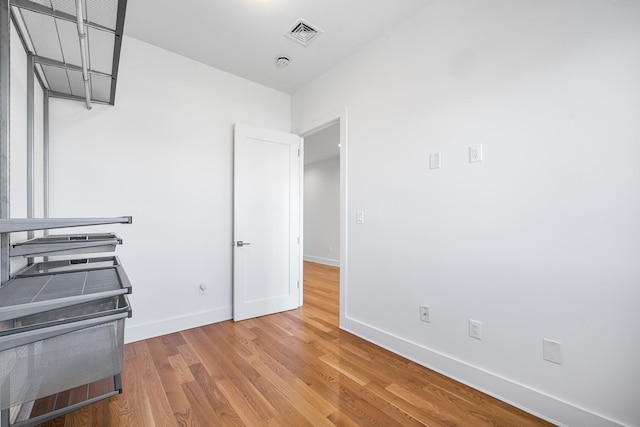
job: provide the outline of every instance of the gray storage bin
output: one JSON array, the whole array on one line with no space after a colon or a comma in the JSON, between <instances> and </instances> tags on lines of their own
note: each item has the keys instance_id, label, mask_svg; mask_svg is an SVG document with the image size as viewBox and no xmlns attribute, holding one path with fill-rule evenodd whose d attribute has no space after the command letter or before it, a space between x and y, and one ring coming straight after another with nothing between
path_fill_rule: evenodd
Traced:
<instances>
[{"instance_id":1,"label":"gray storage bin","mask_svg":"<svg viewBox=\"0 0 640 427\"><path fill-rule=\"evenodd\" d=\"M127 313L109 316L42 328L0 338L0 342L4 339L22 336L24 343L15 347L5 348L0 351L0 409L4 410L16 405L34 400L118 374L122 372L124 349L124 324Z\"/></svg>"},{"instance_id":2,"label":"gray storage bin","mask_svg":"<svg viewBox=\"0 0 640 427\"><path fill-rule=\"evenodd\" d=\"M124 295L108 298L48 311L1 322L0 323L0 339L5 336L12 335L31 330L44 328L84 320L125 313L129 318L131 315L131 310L128 298Z\"/></svg>"},{"instance_id":3,"label":"gray storage bin","mask_svg":"<svg viewBox=\"0 0 640 427\"><path fill-rule=\"evenodd\" d=\"M0 288L0 321L10 320L19 316L21 317L69 306L114 296L131 293L131 285L122 267L120 265L113 267L69 272L18 277L10 280Z\"/></svg>"}]
</instances>

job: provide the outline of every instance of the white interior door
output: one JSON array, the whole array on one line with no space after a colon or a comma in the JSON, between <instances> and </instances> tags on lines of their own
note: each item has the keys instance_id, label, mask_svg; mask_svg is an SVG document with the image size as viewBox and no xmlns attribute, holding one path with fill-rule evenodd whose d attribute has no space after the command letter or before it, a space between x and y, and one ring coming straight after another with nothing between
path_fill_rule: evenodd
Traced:
<instances>
[{"instance_id":1,"label":"white interior door","mask_svg":"<svg viewBox=\"0 0 640 427\"><path fill-rule=\"evenodd\" d=\"M235 321L293 309L299 306L301 253L300 244L300 217L301 213L300 174L300 152L301 138L296 135L236 123L234 135L234 217L233 316Z\"/></svg>"}]
</instances>

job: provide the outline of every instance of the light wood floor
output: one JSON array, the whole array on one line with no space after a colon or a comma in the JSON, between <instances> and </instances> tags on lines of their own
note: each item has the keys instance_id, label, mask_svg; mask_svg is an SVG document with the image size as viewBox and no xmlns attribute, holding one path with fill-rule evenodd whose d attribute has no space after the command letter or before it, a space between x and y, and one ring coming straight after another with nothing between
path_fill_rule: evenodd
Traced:
<instances>
[{"instance_id":1,"label":"light wood floor","mask_svg":"<svg viewBox=\"0 0 640 427\"><path fill-rule=\"evenodd\" d=\"M304 307L297 310L236 323L228 321L126 345L122 394L49 422L45 426L255 426L540 426L550 424L338 329L338 268L305 262Z\"/></svg>"}]
</instances>

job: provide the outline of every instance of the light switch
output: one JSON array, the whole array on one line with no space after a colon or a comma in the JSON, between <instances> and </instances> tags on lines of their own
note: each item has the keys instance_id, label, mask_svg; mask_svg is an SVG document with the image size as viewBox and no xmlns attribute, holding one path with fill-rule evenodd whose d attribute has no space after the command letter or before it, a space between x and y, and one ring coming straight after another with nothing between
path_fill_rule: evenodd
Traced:
<instances>
[{"instance_id":1,"label":"light switch","mask_svg":"<svg viewBox=\"0 0 640 427\"><path fill-rule=\"evenodd\" d=\"M432 169L440 169L441 167L441 152L430 153L430 159L429 168Z\"/></svg>"},{"instance_id":2,"label":"light switch","mask_svg":"<svg viewBox=\"0 0 640 427\"><path fill-rule=\"evenodd\" d=\"M364 224L364 211L356 211L356 223L359 224Z\"/></svg>"},{"instance_id":3,"label":"light switch","mask_svg":"<svg viewBox=\"0 0 640 427\"><path fill-rule=\"evenodd\" d=\"M543 339L543 359L557 364L562 365L563 363L562 350L562 345L560 342L554 341L547 339Z\"/></svg>"}]
</instances>

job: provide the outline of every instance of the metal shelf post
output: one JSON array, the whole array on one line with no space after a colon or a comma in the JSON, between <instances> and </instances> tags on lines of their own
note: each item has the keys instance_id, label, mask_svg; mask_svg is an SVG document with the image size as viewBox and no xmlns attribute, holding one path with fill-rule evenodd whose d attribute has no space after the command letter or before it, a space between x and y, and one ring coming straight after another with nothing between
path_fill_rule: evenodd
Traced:
<instances>
[{"instance_id":1,"label":"metal shelf post","mask_svg":"<svg viewBox=\"0 0 640 427\"><path fill-rule=\"evenodd\" d=\"M35 188L34 184L35 168L34 152L35 150L35 130L34 121L35 111L34 106L35 90L34 86L35 76L35 66L33 53L27 52L27 201L27 218L34 218L34 200ZM28 231L28 238L34 238L34 231ZM33 259L29 259L29 264L33 263Z\"/></svg>"},{"instance_id":2,"label":"metal shelf post","mask_svg":"<svg viewBox=\"0 0 640 427\"><path fill-rule=\"evenodd\" d=\"M0 0L0 219L9 219L9 145L10 121L10 19L9 0ZM0 285L8 281L10 272L9 249L9 234L0 234Z\"/></svg>"}]
</instances>

